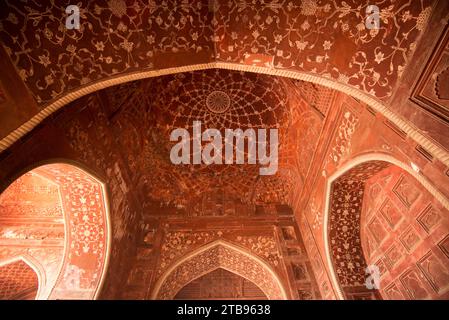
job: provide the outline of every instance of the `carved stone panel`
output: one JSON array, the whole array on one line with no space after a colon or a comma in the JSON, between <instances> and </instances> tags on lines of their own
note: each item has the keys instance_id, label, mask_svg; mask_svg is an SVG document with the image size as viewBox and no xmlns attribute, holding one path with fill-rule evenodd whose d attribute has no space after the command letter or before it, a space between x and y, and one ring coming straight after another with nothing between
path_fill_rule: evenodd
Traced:
<instances>
[{"instance_id":1,"label":"carved stone panel","mask_svg":"<svg viewBox=\"0 0 449 320\"><path fill-rule=\"evenodd\" d=\"M402 283L406 289L411 299L424 299L428 297L428 293L424 287L424 286L422 282L422 276L417 270L413 269L412 269L403 274L400 278Z\"/></svg>"},{"instance_id":2,"label":"carved stone panel","mask_svg":"<svg viewBox=\"0 0 449 320\"><path fill-rule=\"evenodd\" d=\"M442 263L432 251L431 251L422 258L418 263L419 267L435 291L439 293L448 288L449 284L449 274L448 270L444 267Z\"/></svg>"},{"instance_id":3,"label":"carved stone panel","mask_svg":"<svg viewBox=\"0 0 449 320\"><path fill-rule=\"evenodd\" d=\"M430 205L418 216L417 220L425 231L429 234L438 224L438 223L441 219L441 217L438 211L431 205Z\"/></svg>"},{"instance_id":4,"label":"carved stone panel","mask_svg":"<svg viewBox=\"0 0 449 320\"><path fill-rule=\"evenodd\" d=\"M416 187L410 180L408 177L406 177L402 176L399 180L395 186L393 190L394 193L401 201L407 208L409 208L413 205L420 195L419 191Z\"/></svg>"},{"instance_id":5,"label":"carved stone panel","mask_svg":"<svg viewBox=\"0 0 449 320\"><path fill-rule=\"evenodd\" d=\"M387 198L380 209L380 211L383 216L388 222L390 226L394 229L402 219L402 216L400 212L397 208L389 198Z\"/></svg>"},{"instance_id":6,"label":"carved stone panel","mask_svg":"<svg viewBox=\"0 0 449 320\"><path fill-rule=\"evenodd\" d=\"M418 81L411 98L416 103L434 115L446 122L449 122L449 28L448 26L440 39L433 54L429 60L423 72Z\"/></svg>"}]
</instances>

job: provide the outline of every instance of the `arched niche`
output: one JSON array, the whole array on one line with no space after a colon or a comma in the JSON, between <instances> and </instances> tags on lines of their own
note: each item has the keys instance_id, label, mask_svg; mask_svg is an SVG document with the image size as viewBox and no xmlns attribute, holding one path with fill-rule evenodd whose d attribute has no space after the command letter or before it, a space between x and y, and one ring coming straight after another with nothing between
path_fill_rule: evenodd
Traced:
<instances>
[{"instance_id":1,"label":"arched niche","mask_svg":"<svg viewBox=\"0 0 449 320\"><path fill-rule=\"evenodd\" d=\"M278 275L275 272L265 261L241 248L221 240L217 240L202 247L190 253L170 266L155 284L151 297L153 299L173 299L180 290L192 281L220 268L229 271L250 281L260 288L268 299L279 300L287 299L287 294Z\"/></svg>"},{"instance_id":2,"label":"arched niche","mask_svg":"<svg viewBox=\"0 0 449 320\"><path fill-rule=\"evenodd\" d=\"M368 276L365 270L367 266L360 233L362 212L366 181L383 170L393 166L401 169L413 178L416 183L420 185L434 198L438 201L442 208L449 209L449 200L415 168L410 164L404 163L389 155L383 154L366 154L354 158L346 163L327 180L325 203L323 236L324 248L331 281L339 299L351 298L357 296L371 298L382 298L379 291L366 289L365 282Z\"/></svg>"},{"instance_id":3,"label":"arched niche","mask_svg":"<svg viewBox=\"0 0 449 320\"><path fill-rule=\"evenodd\" d=\"M14 180L0 195L0 263L22 256L27 256L39 270L40 284L37 299L95 299L100 292L108 262L110 235L108 204L105 185L94 176L78 166L66 163L50 163L33 167Z\"/></svg>"},{"instance_id":4,"label":"arched niche","mask_svg":"<svg viewBox=\"0 0 449 320\"><path fill-rule=\"evenodd\" d=\"M36 267L25 258L23 257L19 257L12 260L3 262L0 266L0 300L33 300L38 297L42 282L41 277Z\"/></svg>"}]
</instances>

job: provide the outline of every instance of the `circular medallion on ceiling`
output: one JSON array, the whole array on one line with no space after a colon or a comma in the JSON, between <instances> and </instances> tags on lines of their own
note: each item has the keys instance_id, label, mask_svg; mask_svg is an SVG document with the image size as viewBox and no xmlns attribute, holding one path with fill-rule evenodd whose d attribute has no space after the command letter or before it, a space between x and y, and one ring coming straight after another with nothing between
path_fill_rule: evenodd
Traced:
<instances>
[{"instance_id":1,"label":"circular medallion on ceiling","mask_svg":"<svg viewBox=\"0 0 449 320\"><path fill-rule=\"evenodd\" d=\"M214 91L213 91L207 96L206 101L206 105L209 110L210 111L214 113L224 113L230 108L231 102L230 98L228 94L222 91L218 90Z\"/></svg>"}]
</instances>

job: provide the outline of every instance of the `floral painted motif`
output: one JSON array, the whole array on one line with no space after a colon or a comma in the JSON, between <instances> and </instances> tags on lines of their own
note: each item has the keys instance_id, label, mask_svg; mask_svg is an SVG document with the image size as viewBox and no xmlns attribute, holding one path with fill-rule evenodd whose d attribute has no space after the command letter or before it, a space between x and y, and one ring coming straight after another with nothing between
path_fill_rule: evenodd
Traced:
<instances>
[{"instance_id":1,"label":"floral painted motif","mask_svg":"<svg viewBox=\"0 0 449 320\"><path fill-rule=\"evenodd\" d=\"M407 1L386 1L379 3L381 23L379 30L365 28L366 8L371 3L352 0L327 1L323 0L230 1L224 0L166 1L118 0L80 1L80 30L65 30L65 10L66 2L54 0L44 5L34 1L23 4L8 0L2 6L0 17L0 37L19 74L33 93L39 104L45 104L80 86L111 76L136 71L216 61L243 63L254 54L272 57L275 68L310 72L345 83L380 98L387 98L407 63L430 15L435 1L429 0ZM172 62L162 63L161 56Z\"/></svg>"}]
</instances>

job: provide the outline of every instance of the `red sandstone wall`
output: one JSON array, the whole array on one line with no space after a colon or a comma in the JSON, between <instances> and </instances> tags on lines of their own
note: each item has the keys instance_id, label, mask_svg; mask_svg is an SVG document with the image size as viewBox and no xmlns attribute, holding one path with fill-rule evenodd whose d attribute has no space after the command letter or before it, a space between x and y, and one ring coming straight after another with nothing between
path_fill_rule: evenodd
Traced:
<instances>
[{"instance_id":1,"label":"red sandstone wall","mask_svg":"<svg viewBox=\"0 0 449 320\"><path fill-rule=\"evenodd\" d=\"M381 292L384 299L449 299L449 212L441 206L427 190L405 171L395 166L384 170L367 181L365 188L364 203L361 225L361 235L364 254L368 265L374 264L379 267L381 274Z\"/></svg>"},{"instance_id":2,"label":"red sandstone wall","mask_svg":"<svg viewBox=\"0 0 449 320\"><path fill-rule=\"evenodd\" d=\"M449 198L449 172L447 167L437 160L433 158L418 144L412 140L403 132L392 124L382 116L358 101L348 96L338 95L325 120L323 128L312 164L304 184L304 188L299 188L292 205L295 211L307 251L314 267L315 274L322 296L327 299L336 299L336 289L331 280L331 274L324 246L324 218L326 199L325 191L329 177L355 157L366 154L375 153L392 156L409 166L413 162L420 170L420 174L437 187L442 194Z\"/></svg>"},{"instance_id":3,"label":"red sandstone wall","mask_svg":"<svg viewBox=\"0 0 449 320\"><path fill-rule=\"evenodd\" d=\"M56 114L29 135L25 137L8 150L0 154L0 191L2 191L17 178L17 174L28 171L31 167L50 161L68 161L87 169L106 183L110 207L112 236L110 260L107 276L101 298L113 298L117 296L129 267L130 262L129 255L133 253L135 249L133 245L136 234L138 212L139 204L129 191L128 168L118 151L118 147L110 129L109 120L96 95L78 100L65 108L64 112Z\"/></svg>"},{"instance_id":4,"label":"red sandstone wall","mask_svg":"<svg viewBox=\"0 0 449 320\"><path fill-rule=\"evenodd\" d=\"M0 194L0 264L22 256L31 257L41 272L43 278L40 284L41 288L39 297L48 296L55 284L60 271L64 253L64 216L59 185L35 173L27 173L14 182L7 190Z\"/></svg>"}]
</instances>

